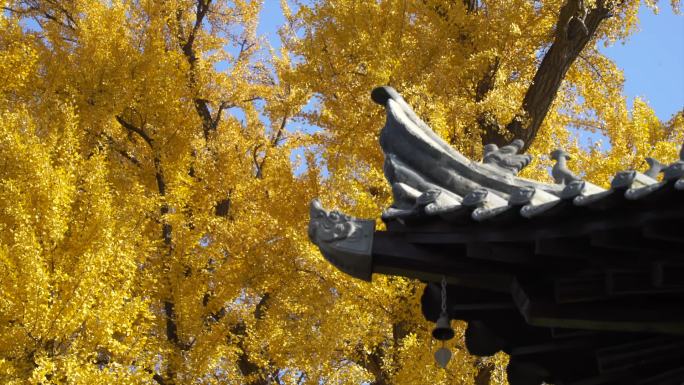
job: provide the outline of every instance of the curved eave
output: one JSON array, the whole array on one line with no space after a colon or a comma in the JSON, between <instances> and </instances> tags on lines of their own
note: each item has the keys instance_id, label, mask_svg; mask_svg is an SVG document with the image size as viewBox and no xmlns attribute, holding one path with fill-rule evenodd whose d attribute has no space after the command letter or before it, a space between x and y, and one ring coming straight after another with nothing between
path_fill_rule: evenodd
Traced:
<instances>
[{"instance_id":1,"label":"curved eave","mask_svg":"<svg viewBox=\"0 0 684 385\"><path fill-rule=\"evenodd\" d=\"M368 281L370 281L373 269L372 247L375 228L375 221L354 218L336 211L328 211L324 209L318 200L313 200L310 207L310 220L308 228L309 237L313 243L317 245L325 259L341 271L353 277Z\"/></svg>"}]
</instances>

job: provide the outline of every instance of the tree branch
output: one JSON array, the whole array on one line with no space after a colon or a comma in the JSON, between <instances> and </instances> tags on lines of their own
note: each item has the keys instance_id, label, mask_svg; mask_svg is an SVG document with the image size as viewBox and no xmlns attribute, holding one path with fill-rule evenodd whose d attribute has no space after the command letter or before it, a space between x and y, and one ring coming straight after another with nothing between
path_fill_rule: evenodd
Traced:
<instances>
[{"instance_id":1,"label":"tree branch","mask_svg":"<svg viewBox=\"0 0 684 385\"><path fill-rule=\"evenodd\" d=\"M142 129L125 120L121 115L117 115L115 118L120 125L124 128L131 132L136 134L140 137L153 149L153 139Z\"/></svg>"},{"instance_id":2,"label":"tree branch","mask_svg":"<svg viewBox=\"0 0 684 385\"><path fill-rule=\"evenodd\" d=\"M243 343L243 338L238 343L241 350L237 363L240 371L244 377L249 377L260 372L261 368L256 364L250 360ZM265 311L271 298L271 294L267 292L261 297L254 310L254 315L257 320L263 319L265 315ZM233 334L237 334L243 337L247 335L246 326L245 324L241 322L232 328ZM266 385L270 384L269 376L264 376L256 382L252 383L254 385ZM279 372L277 369L275 373Z\"/></svg>"},{"instance_id":3,"label":"tree branch","mask_svg":"<svg viewBox=\"0 0 684 385\"><path fill-rule=\"evenodd\" d=\"M244 38L243 38L239 45L240 45L240 47L236 60L238 63L243 60L243 57L247 51L248 51L256 45L256 42L250 42L246 37Z\"/></svg>"},{"instance_id":4,"label":"tree branch","mask_svg":"<svg viewBox=\"0 0 684 385\"><path fill-rule=\"evenodd\" d=\"M590 68L601 81L605 84L607 84L601 72L596 66L596 65L589 60L584 55L580 54L578 57L584 61Z\"/></svg>"},{"instance_id":5,"label":"tree branch","mask_svg":"<svg viewBox=\"0 0 684 385\"><path fill-rule=\"evenodd\" d=\"M182 32L182 10L177 11L177 18L179 31L178 38L180 47L186 59L190 65L190 83L193 89L196 85L195 71L197 70L196 63L198 59L194 45L199 31L208 12L212 0L197 0L195 12L195 22L189 36L185 39ZM218 113L216 120L212 118L209 106L209 101L201 98L194 98L193 102L197 113L202 121L203 131L206 140L210 133L216 129L220 115Z\"/></svg>"},{"instance_id":6,"label":"tree branch","mask_svg":"<svg viewBox=\"0 0 684 385\"><path fill-rule=\"evenodd\" d=\"M481 102L486 96L494 87L495 83L496 75L500 66L500 58L497 56L491 64L480 81L477 83L475 99L476 99L476 102Z\"/></svg>"},{"instance_id":7,"label":"tree branch","mask_svg":"<svg viewBox=\"0 0 684 385\"><path fill-rule=\"evenodd\" d=\"M252 152L252 156L255 169L256 168L255 176L258 180L263 178L262 168L265 161L266 156L264 154L263 160L262 158L261 163L258 159L258 154L259 150L263 147L263 144L259 144L254 147L254 148Z\"/></svg>"},{"instance_id":8,"label":"tree branch","mask_svg":"<svg viewBox=\"0 0 684 385\"><path fill-rule=\"evenodd\" d=\"M490 385L493 372L496 368L495 364L488 362L484 362L480 357L477 362L481 365L477 365L478 370L474 380L475 385Z\"/></svg>"},{"instance_id":9,"label":"tree branch","mask_svg":"<svg viewBox=\"0 0 684 385\"><path fill-rule=\"evenodd\" d=\"M282 136L285 130L286 125L288 120L288 116L286 114L282 119L281 123L278 129L275 134L272 138L271 143L272 146L277 146L282 138Z\"/></svg>"},{"instance_id":10,"label":"tree branch","mask_svg":"<svg viewBox=\"0 0 684 385\"><path fill-rule=\"evenodd\" d=\"M464 4L465 4L468 11L469 12L475 12L479 8L479 4L478 0L463 0Z\"/></svg>"},{"instance_id":11,"label":"tree branch","mask_svg":"<svg viewBox=\"0 0 684 385\"><path fill-rule=\"evenodd\" d=\"M56 1L44 0L45 5L38 2L26 2L24 8L13 8L5 6L0 7L0 9L20 15L24 16L28 15L41 24L39 18L44 18L53 22L71 32L75 32L77 28L77 23L75 19L69 11ZM58 16L60 14L64 15L64 20Z\"/></svg>"},{"instance_id":12,"label":"tree branch","mask_svg":"<svg viewBox=\"0 0 684 385\"><path fill-rule=\"evenodd\" d=\"M166 193L166 185L160 157L154 150L154 141L142 128L138 127L124 119L121 115L117 115L116 118L120 125L129 131L134 133L141 137L149 146L153 153L153 161L155 172L155 178L159 195L164 197ZM166 326L166 334L167 340L182 350L188 350L193 344L185 344L181 342L177 332L177 323L175 311L175 305L172 299L168 299L163 302ZM162 218L169 213L169 206L164 201L160 208L160 220L162 224L162 238L165 245L171 250L173 246L172 243L172 226ZM154 375L158 377L157 382L164 384L164 379L159 374ZM171 378L175 375L170 369L167 377Z\"/></svg>"},{"instance_id":13,"label":"tree branch","mask_svg":"<svg viewBox=\"0 0 684 385\"><path fill-rule=\"evenodd\" d=\"M108 142L110 147L124 158L131 162L131 163L139 168L143 167L142 166L141 162L136 158L128 153L125 149L119 148L116 145L116 141L109 135L105 133L100 133Z\"/></svg>"},{"instance_id":14,"label":"tree branch","mask_svg":"<svg viewBox=\"0 0 684 385\"><path fill-rule=\"evenodd\" d=\"M246 99L242 100L237 103L234 103L226 101L222 101L219 105L218 109L215 115L212 119L212 130L214 130L218 127L223 111L233 108L237 107L242 104L247 103L254 102L252 101L262 100L263 98L259 96L253 96ZM209 101L204 101L207 102Z\"/></svg>"},{"instance_id":15,"label":"tree branch","mask_svg":"<svg viewBox=\"0 0 684 385\"><path fill-rule=\"evenodd\" d=\"M160 385L166 385L166 384L162 376L158 374L155 373L152 378L156 382Z\"/></svg>"},{"instance_id":16,"label":"tree branch","mask_svg":"<svg viewBox=\"0 0 684 385\"><path fill-rule=\"evenodd\" d=\"M358 364L367 370L374 376L374 380L370 385L390 385L390 374L385 371L383 367L383 354L380 347L376 347L371 353L367 355L362 352L359 353L361 356L360 362L356 362Z\"/></svg>"},{"instance_id":17,"label":"tree branch","mask_svg":"<svg viewBox=\"0 0 684 385\"><path fill-rule=\"evenodd\" d=\"M498 71L501 62L499 57L497 55L487 70L476 86L475 95L475 101L479 103L484 100L487 95L495 86L496 74ZM499 136L501 136L499 126L495 118L492 113L485 111L477 116L477 122L482 132L481 139L483 145L497 141ZM453 137L452 141L456 139ZM450 143L453 145L456 143Z\"/></svg>"},{"instance_id":18,"label":"tree branch","mask_svg":"<svg viewBox=\"0 0 684 385\"><path fill-rule=\"evenodd\" d=\"M208 139L210 133L215 130L218 124L220 115L218 115L216 120L213 119L209 108L209 101L204 99L198 98L193 99L196 111L200 117L202 121L203 128L203 132L205 139ZM194 67L190 70L194 72Z\"/></svg>"},{"instance_id":19,"label":"tree branch","mask_svg":"<svg viewBox=\"0 0 684 385\"><path fill-rule=\"evenodd\" d=\"M259 144L254 147L252 154L253 161L256 169L255 177L258 179L263 179L263 169L267 158L267 154L265 152L261 160L258 159L258 151L265 146L263 144ZM278 145L283 136L288 119L287 115L282 118L281 123L279 127L274 134L270 137L270 147L274 147Z\"/></svg>"}]
</instances>

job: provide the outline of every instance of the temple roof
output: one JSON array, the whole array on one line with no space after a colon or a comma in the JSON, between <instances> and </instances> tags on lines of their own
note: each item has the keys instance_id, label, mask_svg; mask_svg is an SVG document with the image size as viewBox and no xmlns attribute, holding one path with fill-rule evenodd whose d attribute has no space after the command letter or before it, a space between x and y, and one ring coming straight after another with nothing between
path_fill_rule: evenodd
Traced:
<instances>
[{"instance_id":1,"label":"temple roof","mask_svg":"<svg viewBox=\"0 0 684 385\"><path fill-rule=\"evenodd\" d=\"M486 145L482 161L469 160L437 136L392 88L381 87L374 90L371 98L387 110L387 119L379 140L385 156L384 172L393 192L394 203L381 214L387 230L375 230L375 219L359 219L324 209L318 200L312 201L309 236L330 263L354 277L370 281L373 273L404 276L428 282L422 300L422 311L427 320L436 321L440 312L440 289L435 283L443 279L448 283L448 318L468 321L465 345L472 354L489 355L501 350L509 354L508 378L511 385L540 384L544 381L567 384L608 384L679 385L684 382L684 230L684 146L679 159L669 164L647 158L651 167L645 174L632 169L616 173L607 190L583 180L566 167L567 153L559 149L549 155L557 162L551 171L555 185L517 177L517 173L531 162L531 156L519 153L524 144L517 140L506 146Z\"/></svg>"},{"instance_id":2,"label":"temple roof","mask_svg":"<svg viewBox=\"0 0 684 385\"><path fill-rule=\"evenodd\" d=\"M485 146L485 156L481 162L470 160L447 144L426 125L395 90L389 87L379 87L372 92L372 99L386 108L387 119L380 135L380 144L385 154L384 174L392 187L394 202L382 215L388 232L374 232L374 220L360 220L335 212L325 211L318 201L312 203L309 232L312 240L335 266L355 277L370 280L372 272L385 272L384 266L372 262L372 253L383 254L377 243L401 233L399 241L391 240L390 244L442 244L461 245L467 255L493 254L492 259L511 259L521 248L526 249L529 258L557 253L577 257L585 255L613 255L616 251L647 256L653 253L681 255L681 235L670 225L684 223L684 146L679 159L668 165L651 160L652 168L645 173L629 170L617 172L607 190L580 179L567 169L564 150L556 150L551 155L557 162L552 171L556 184L549 184L518 177L517 173L531 161L529 155L517 153L523 145L519 140L501 148L491 145ZM438 277L423 271L402 270L400 274L429 281L439 281ZM338 231L334 237L316 236L336 227ZM444 272L437 263L436 272ZM659 173L664 174L661 180L656 179Z\"/></svg>"}]
</instances>

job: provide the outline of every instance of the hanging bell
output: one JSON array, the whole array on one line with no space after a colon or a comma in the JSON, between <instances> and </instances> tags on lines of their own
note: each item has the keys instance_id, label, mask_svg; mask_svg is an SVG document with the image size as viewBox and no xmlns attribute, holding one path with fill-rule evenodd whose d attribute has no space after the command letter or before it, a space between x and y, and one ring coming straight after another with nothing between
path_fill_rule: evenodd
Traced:
<instances>
[{"instance_id":1,"label":"hanging bell","mask_svg":"<svg viewBox=\"0 0 684 385\"><path fill-rule=\"evenodd\" d=\"M438 319L435 327L432 332L432 336L437 340L444 341L449 340L453 338L455 334L454 329L451 327L450 320L447 314L443 312Z\"/></svg>"}]
</instances>

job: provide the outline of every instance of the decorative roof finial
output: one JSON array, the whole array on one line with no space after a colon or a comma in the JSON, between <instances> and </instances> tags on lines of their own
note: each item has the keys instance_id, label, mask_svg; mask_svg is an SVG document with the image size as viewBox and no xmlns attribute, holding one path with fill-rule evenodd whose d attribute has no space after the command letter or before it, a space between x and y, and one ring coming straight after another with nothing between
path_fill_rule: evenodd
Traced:
<instances>
[{"instance_id":1,"label":"decorative roof finial","mask_svg":"<svg viewBox=\"0 0 684 385\"><path fill-rule=\"evenodd\" d=\"M531 162L532 158L530 155L517 153L524 147L524 142L519 139L515 139L510 144L500 148L495 144L489 144L485 145L483 163L493 165L511 174L516 175Z\"/></svg>"},{"instance_id":2,"label":"decorative roof finial","mask_svg":"<svg viewBox=\"0 0 684 385\"><path fill-rule=\"evenodd\" d=\"M568 153L561 149L556 149L550 153L551 159L556 161L556 163L553 167L551 171L552 176L557 184L567 185L575 181L580 181L581 179L571 172L567 166L567 160L571 158Z\"/></svg>"},{"instance_id":3,"label":"decorative roof finial","mask_svg":"<svg viewBox=\"0 0 684 385\"><path fill-rule=\"evenodd\" d=\"M380 105L385 106L388 100L391 99L400 97L398 93L392 88L388 86L380 86L372 90L371 95L371 99L376 103Z\"/></svg>"},{"instance_id":4,"label":"decorative roof finial","mask_svg":"<svg viewBox=\"0 0 684 385\"><path fill-rule=\"evenodd\" d=\"M657 160L653 158L649 157L645 158L645 159L649 166L649 169L643 174L647 176L655 179L658 175L667 165L665 165L661 163Z\"/></svg>"}]
</instances>

